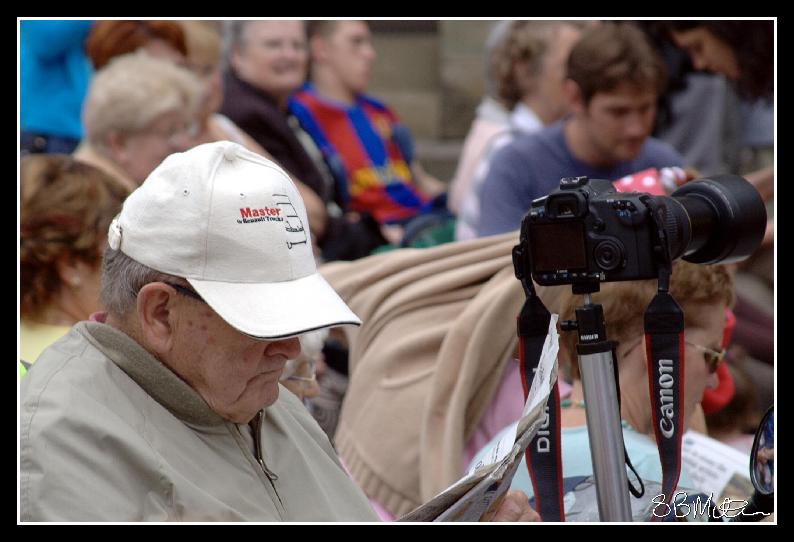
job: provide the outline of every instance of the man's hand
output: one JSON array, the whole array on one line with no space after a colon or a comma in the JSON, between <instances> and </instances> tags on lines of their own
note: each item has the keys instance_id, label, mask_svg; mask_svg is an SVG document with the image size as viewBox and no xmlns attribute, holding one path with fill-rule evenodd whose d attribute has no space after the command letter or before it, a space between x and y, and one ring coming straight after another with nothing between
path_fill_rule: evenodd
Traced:
<instances>
[{"instance_id":1,"label":"man's hand","mask_svg":"<svg viewBox=\"0 0 794 542\"><path fill-rule=\"evenodd\" d=\"M537 522L541 521L540 515L533 509L529 505L527 496L524 492L515 490L509 490L502 498L500 502L493 512L488 513L483 517L483 521L500 522Z\"/></svg>"}]
</instances>

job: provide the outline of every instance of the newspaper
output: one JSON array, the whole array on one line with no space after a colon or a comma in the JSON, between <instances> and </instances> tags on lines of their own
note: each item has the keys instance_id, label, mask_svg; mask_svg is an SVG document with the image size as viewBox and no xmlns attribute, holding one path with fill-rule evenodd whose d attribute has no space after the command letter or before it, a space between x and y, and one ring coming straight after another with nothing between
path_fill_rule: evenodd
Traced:
<instances>
[{"instance_id":1,"label":"newspaper","mask_svg":"<svg viewBox=\"0 0 794 542\"><path fill-rule=\"evenodd\" d=\"M429 501L398 520L404 522L452 521L479 521L498 506L501 497L508 490L526 448L546 421L546 404L557 377L557 356L559 348L559 338L556 328L558 315L552 315L540 360L521 416L513 431L509 432L486 453L483 459L454 484Z\"/></svg>"},{"instance_id":2,"label":"newspaper","mask_svg":"<svg viewBox=\"0 0 794 542\"><path fill-rule=\"evenodd\" d=\"M690 430L683 435L682 442L682 460L685 464L690 478L697 489L708 495L713 495L714 502L721 502L725 500L748 499L752 494L754 489L750 479L749 466L750 462L749 455L703 434Z\"/></svg>"}]
</instances>

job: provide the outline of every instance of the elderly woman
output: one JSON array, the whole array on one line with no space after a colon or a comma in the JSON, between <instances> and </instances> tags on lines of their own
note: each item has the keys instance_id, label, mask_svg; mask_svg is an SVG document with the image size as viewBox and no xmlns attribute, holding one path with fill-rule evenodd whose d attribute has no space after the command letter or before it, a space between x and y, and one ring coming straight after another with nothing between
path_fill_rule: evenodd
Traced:
<instances>
[{"instance_id":1,"label":"elderly woman","mask_svg":"<svg viewBox=\"0 0 794 542\"><path fill-rule=\"evenodd\" d=\"M67 332L71 326L99 309L98 298L101 259L106 243L106 232L113 217L120 211L123 201L129 192L120 182L97 168L78 162L68 155L36 154L21 159L20 216L20 347L22 360L32 364L46 346Z\"/></svg>"},{"instance_id":2,"label":"elderly woman","mask_svg":"<svg viewBox=\"0 0 794 542\"><path fill-rule=\"evenodd\" d=\"M662 481L659 454L653 433L652 406L649 394L643 315L656 291L656 281L602 283L600 293L593 295L593 302L603 306L608 338L620 342L616 352L621 398L621 413L625 446L632 463L640 477L647 482L658 483ZM723 339L726 311L734 301L733 278L725 266L705 266L676 261L673 267L670 292L685 312L685 362L683 408L684 430L691 428L701 414L700 403L705 390L717 385L716 370L724 355ZM576 356L576 333L566 333L561 336L559 361L573 378L572 386L561 389L561 441L564 481L577 477L588 477L593 474L586 421L586 409ZM576 307L582 304L581 297L574 297L568 289L552 303L547 303L549 310L560 314L560 319L572 319ZM521 464L511 486L533 496L533 489L525 464ZM649 491L643 500L632 499L637 517L657 493ZM683 463L679 485L683 488L695 488ZM472 465L481 459L487 449L505 434L506 430L501 432L473 459ZM599 520L584 510L577 510L579 520Z\"/></svg>"},{"instance_id":3,"label":"elderly woman","mask_svg":"<svg viewBox=\"0 0 794 542\"><path fill-rule=\"evenodd\" d=\"M76 159L96 166L118 177L132 190L142 183L167 155L188 149L192 124L201 93L200 83L189 71L164 60L155 58L143 51L114 58L106 67L98 71L90 87L83 109L83 120L86 138L74 155Z\"/></svg>"},{"instance_id":4,"label":"elderly woman","mask_svg":"<svg viewBox=\"0 0 794 542\"><path fill-rule=\"evenodd\" d=\"M302 86L307 74L308 55L306 34L303 21L260 21L230 21L226 27L226 40L228 69L224 76L224 99L220 112L233 121L271 154L280 165L310 190L300 190L306 202L313 233L317 235L318 244L324 260L353 259L367 255L377 247L387 243L378 226L371 218L353 214L342 216L341 205L332 177L325 164L321 153L308 134L301 129L296 119L288 113L289 97Z\"/></svg>"},{"instance_id":5,"label":"elderly woman","mask_svg":"<svg viewBox=\"0 0 794 542\"><path fill-rule=\"evenodd\" d=\"M271 158L267 151L227 117L218 112L223 101L223 87L221 73L221 36L211 21L201 21L189 20L179 22L184 33L187 46L187 66L198 76L202 83L202 98L197 113L198 127L193 141L194 145L224 140L234 141L259 154Z\"/></svg>"}]
</instances>

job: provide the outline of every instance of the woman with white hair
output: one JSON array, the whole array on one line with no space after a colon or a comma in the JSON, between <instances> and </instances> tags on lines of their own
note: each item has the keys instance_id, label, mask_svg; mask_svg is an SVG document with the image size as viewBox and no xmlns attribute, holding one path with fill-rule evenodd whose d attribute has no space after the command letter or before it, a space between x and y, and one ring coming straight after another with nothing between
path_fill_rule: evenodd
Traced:
<instances>
[{"instance_id":1,"label":"woman with white hair","mask_svg":"<svg viewBox=\"0 0 794 542\"><path fill-rule=\"evenodd\" d=\"M85 139L75 153L76 159L101 168L116 176L132 189L141 184L167 155L188 149L195 112L201 97L201 84L191 72L165 60L155 58L142 51L118 57L98 71L92 82L83 107L83 122L85 130Z\"/></svg>"}]
</instances>

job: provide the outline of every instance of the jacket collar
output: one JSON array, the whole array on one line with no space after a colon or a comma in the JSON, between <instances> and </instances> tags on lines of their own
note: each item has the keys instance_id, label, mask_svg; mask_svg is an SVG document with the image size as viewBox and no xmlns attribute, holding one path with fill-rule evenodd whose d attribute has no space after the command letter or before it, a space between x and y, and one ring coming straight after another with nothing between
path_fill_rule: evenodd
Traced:
<instances>
[{"instance_id":1,"label":"jacket collar","mask_svg":"<svg viewBox=\"0 0 794 542\"><path fill-rule=\"evenodd\" d=\"M225 424L225 420L211 409L199 394L161 362L126 334L111 326L97 322L86 321L76 324L75 329L85 337L153 398L177 417L188 423L205 426L216 426Z\"/></svg>"},{"instance_id":2,"label":"jacket collar","mask_svg":"<svg viewBox=\"0 0 794 542\"><path fill-rule=\"evenodd\" d=\"M277 101L272 95L240 78L233 70L229 69L225 75L225 86L228 92L235 95L235 91L255 95L266 102L272 107L277 109Z\"/></svg>"}]
</instances>

